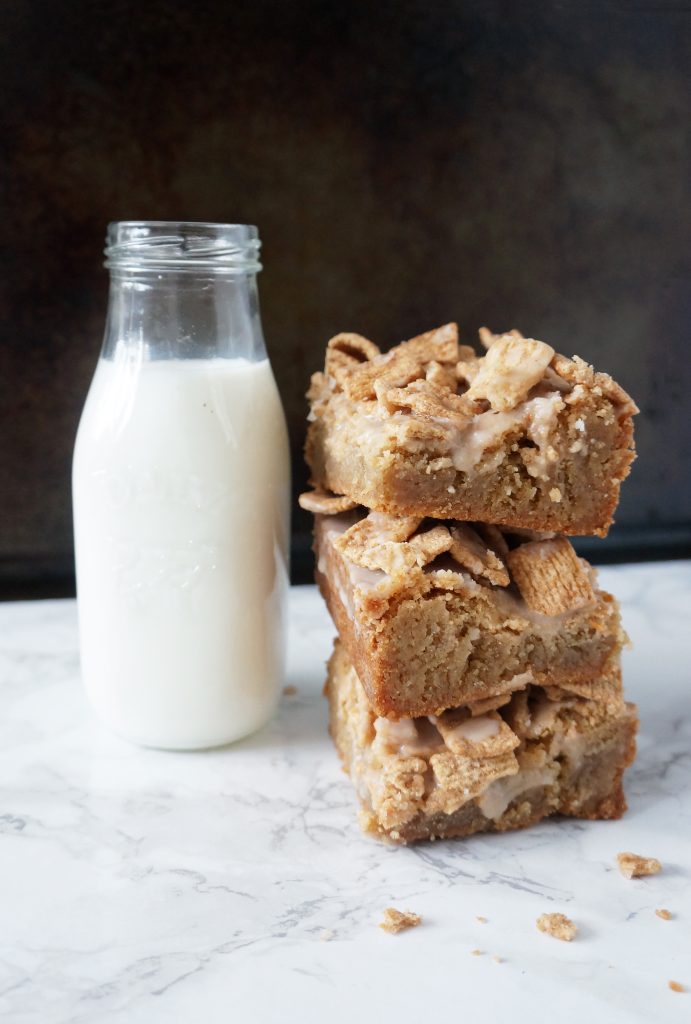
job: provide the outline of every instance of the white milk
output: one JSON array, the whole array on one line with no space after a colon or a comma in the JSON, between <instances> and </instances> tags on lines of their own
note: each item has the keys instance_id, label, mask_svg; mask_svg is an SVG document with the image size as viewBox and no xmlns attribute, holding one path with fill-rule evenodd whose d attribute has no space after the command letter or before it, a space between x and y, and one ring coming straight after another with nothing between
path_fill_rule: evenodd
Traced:
<instances>
[{"instance_id":1,"label":"white milk","mask_svg":"<svg viewBox=\"0 0 691 1024\"><path fill-rule=\"evenodd\" d=\"M218 358L209 360L99 361L80 424L73 465L73 495L82 667L86 690L96 711L114 730L144 745L182 749L219 745L251 733L269 719L278 698L283 668L283 614L287 581L289 466L285 422L269 362Z\"/></svg>"}]
</instances>

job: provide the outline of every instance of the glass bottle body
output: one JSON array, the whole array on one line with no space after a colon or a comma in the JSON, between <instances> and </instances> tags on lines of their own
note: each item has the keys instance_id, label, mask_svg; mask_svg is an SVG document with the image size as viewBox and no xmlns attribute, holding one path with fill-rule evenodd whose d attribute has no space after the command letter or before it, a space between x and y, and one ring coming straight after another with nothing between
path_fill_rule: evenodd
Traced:
<instances>
[{"instance_id":1,"label":"glass bottle body","mask_svg":"<svg viewBox=\"0 0 691 1024\"><path fill-rule=\"evenodd\" d=\"M285 609L288 583L289 461L285 420L261 334L254 271L205 265L184 254L188 266L150 265L140 251L130 267L111 260L111 291L105 341L79 426L73 466L74 521L82 671L87 693L96 711L115 731L145 745L183 750L215 746L246 736L264 724L275 708L283 676Z\"/></svg>"}]
</instances>

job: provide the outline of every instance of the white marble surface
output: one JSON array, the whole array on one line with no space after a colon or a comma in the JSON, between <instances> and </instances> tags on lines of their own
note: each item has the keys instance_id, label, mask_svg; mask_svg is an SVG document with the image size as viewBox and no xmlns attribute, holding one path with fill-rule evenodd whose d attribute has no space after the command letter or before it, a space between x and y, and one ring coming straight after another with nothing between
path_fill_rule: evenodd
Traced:
<instances>
[{"instance_id":1,"label":"white marble surface","mask_svg":"<svg viewBox=\"0 0 691 1024\"><path fill-rule=\"evenodd\" d=\"M80 691L74 602L0 604L0 1016L14 1024L232 1022L349 1022L467 1018L477 1024L498 1020L577 1022L683 1021L691 1019L691 991L677 995L666 987L670 978L691 986L691 562L603 569L602 582L620 596L635 649L626 655L626 682L643 716L639 758L628 776L629 814L617 823L548 822L522 833L392 850L358 834L353 794L326 735L326 707L319 693L333 629L313 587L293 591L290 678L299 695L284 698L278 718L259 735L219 752L177 755L137 749L105 732L90 716ZM618 874L614 855L624 849L661 858L662 875L628 882ZM581 929L572 945L558 942L536 931L535 920L543 911L564 911ZM423 926L392 937L376 927L387 904L422 913ZM673 910L669 923L654 916L658 906Z\"/></svg>"}]
</instances>

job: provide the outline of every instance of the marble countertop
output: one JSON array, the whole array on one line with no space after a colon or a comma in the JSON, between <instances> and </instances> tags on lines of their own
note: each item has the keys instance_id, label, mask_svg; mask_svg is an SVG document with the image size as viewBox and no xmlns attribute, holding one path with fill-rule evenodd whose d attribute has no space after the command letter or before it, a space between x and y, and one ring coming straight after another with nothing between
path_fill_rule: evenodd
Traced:
<instances>
[{"instance_id":1,"label":"marble countertop","mask_svg":"<svg viewBox=\"0 0 691 1024\"><path fill-rule=\"evenodd\" d=\"M15 1024L228 1022L419 1021L448 1013L480 1023L498 1020L578 1022L682 1021L691 1017L691 562L603 568L602 584L620 597L634 650L625 654L625 681L642 717L638 759L626 778L630 810L621 822L548 821L526 832L399 848L385 847L358 833L354 797L326 734L326 708L320 692L333 629L314 587L293 589L289 681L299 692L284 698L277 719L259 734L224 750L194 755L140 750L108 733L91 718L80 689L74 601L0 604L0 1016ZM627 850L660 858L664 871L654 878L627 882L616 869L615 854ZM564 944L538 932L534 921L544 911L564 911L580 926L576 942ZM392 937L376 927L388 905L422 914L423 926ZM688 988L681 995L667 989L671 978ZM654 915L661 906L673 911L669 922Z\"/></svg>"}]
</instances>

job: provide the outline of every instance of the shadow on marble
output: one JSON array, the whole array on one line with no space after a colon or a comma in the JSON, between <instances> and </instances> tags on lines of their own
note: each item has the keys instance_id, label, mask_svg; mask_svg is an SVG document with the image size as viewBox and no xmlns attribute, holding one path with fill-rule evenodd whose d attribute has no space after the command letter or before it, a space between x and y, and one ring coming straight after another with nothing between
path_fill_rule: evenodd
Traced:
<instances>
[{"instance_id":1,"label":"shadow on marble","mask_svg":"<svg viewBox=\"0 0 691 1024\"><path fill-rule=\"evenodd\" d=\"M326 702L322 697L316 698L311 694L301 698L299 692L294 696L283 698L276 717L256 733L235 742L216 749L218 753L235 750L239 751L290 752L325 745L328 739L328 716ZM337 760L336 751L329 746L329 752Z\"/></svg>"}]
</instances>

